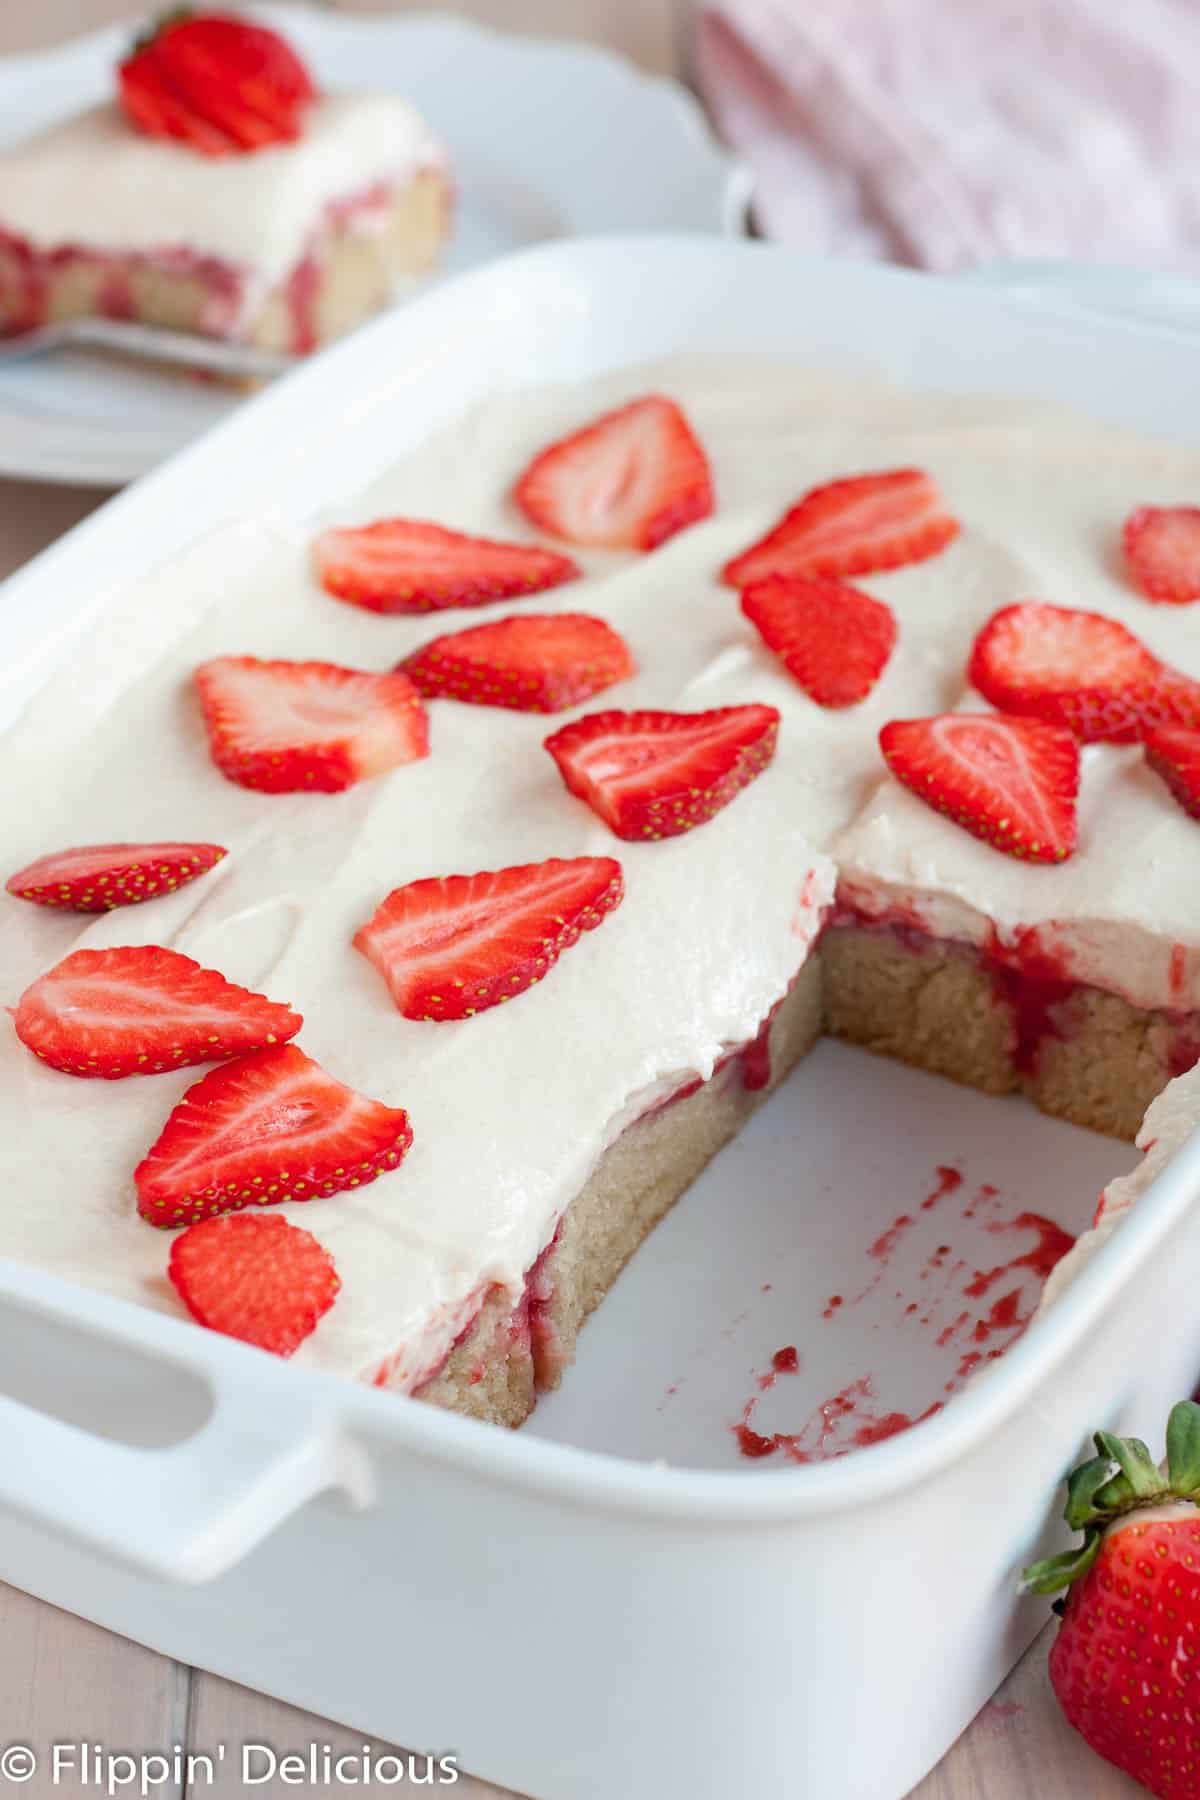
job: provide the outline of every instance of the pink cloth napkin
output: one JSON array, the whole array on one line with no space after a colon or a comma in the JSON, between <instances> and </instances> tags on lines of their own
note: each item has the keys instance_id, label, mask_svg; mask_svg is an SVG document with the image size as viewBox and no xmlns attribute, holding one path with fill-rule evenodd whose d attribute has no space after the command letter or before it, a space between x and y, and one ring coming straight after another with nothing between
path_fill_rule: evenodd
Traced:
<instances>
[{"instance_id":1,"label":"pink cloth napkin","mask_svg":"<svg viewBox=\"0 0 1200 1800\"><path fill-rule=\"evenodd\" d=\"M755 216L763 232L812 249L888 259L945 271L992 259L1063 258L1200 269L1200 0L727 0L703 8L697 25L696 74L718 124L756 176Z\"/></svg>"}]
</instances>

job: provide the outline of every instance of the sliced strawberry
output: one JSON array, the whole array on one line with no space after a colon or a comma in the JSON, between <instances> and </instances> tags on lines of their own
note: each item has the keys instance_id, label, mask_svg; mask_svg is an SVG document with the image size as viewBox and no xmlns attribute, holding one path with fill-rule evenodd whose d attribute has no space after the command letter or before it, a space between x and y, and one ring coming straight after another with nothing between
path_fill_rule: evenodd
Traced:
<instances>
[{"instance_id":1,"label":"sliced strawberry","mask_svg":"<svg viewBox=\"0 0 1200 1800\"><path fill-rule=\"evenodd\" d=\"M1148 763L1162 778L1183 809L1196 819L1200 819L1200 730L1186 730L1175 727L1157 727L1147 731L1145 738L1145 755Z\"/></svg>"},{"instance_id":2,"label":"sliced strawberry","mask_svg":"<svg viewBox=\"0 0 1200 1800\"><path fill-rule=\"evenodd\" d=\"M310 1200L367 1184L400 1164L413 1139L406 1112L371 1099L338 1081L293 1044L252 1053L207 1074L188 1090L134 1174L141 1217L151 1224L171 1228L244 1208Z\"/></svg>"},{"instance_id":3,"label":"sliced strawberry","mask_svg":"<svg viewBox=\"0 0 1200 1800\"><path fill-rule=\"evenodd\" d=\"M713 513L714 497L708 457L680 408L664 395L649 395L608 414L540 453L518 479L513 498L535 525L568 541L587 546L652 550L679 530Z\"/></svg>"},{"instance_id":4,"label":"sliced strawberry","mask_svg":"<svg viewBox=\"0 0 1200 1800\"><path fill-rule=\"evenodd\" d=\"M636 673L636 667L625 641L605 622L586 614L527 614L437 637L400 664L424 698L451 698L472 703L546 713L561 711Z\"/></svg>"},{"instance_id":5,"label":"sliced strawberry","mask_svg":"<svg viewBox=\"0 0 1200 1800\"><path fill-rule=\"evenodd\" d=\"M561 955L619 904L624 894L621 864L610 858L581 857L480 873L419 880L392 891L352 941L382 973L398 1009L408 1018L427 1021L464 1019L516 997L541 980Z\"/></svg>"},{"instance_id":6,"label":"sliced strawberry","mask_svg":"<svg viewBox=\"0 0 1200 1800\"><path fill-rule=\"evenodd\" d=\"M567 556L534 546L472 537L426 522L394 517L356 528L327 529L314 543L315 564L322 586L339 600L381 613L413 613L474 606L544 591L579 577L579 566Z\"/></svg>"},{"instance_id":7,"label":"sliced strawberry","mask_svg":"<svg viewBox=\"0 0 1200 1800\"><path fill-rule=\"evenodd\" d=\"M1042 694L1004 709L1027 716L1036 716L1069 729L1082 742L1128 743L1140 740L1147 730L1159 725L1200 728L1200 684L1161 666L1153 677L1141 686L1118 691L1093 688Z\"/></svg>"},{"instance_id":8,"label":"sliced strawberry","mask_svg":"<svg viewBox=\"0 0 1200 1800\"><path fill-rule=\"evenodd\" d=\"M1099 614L1029 601L999 609L985 624L975 640L967 670L968 679L995 706L1003 711L1040 717L1066 726L1084 741L1122 741L1136 736L1139 698L1161 667L1148 649L1120 623Z\"/></svg>"},{"instance_id":9,"label":"sliced strawberry","mask_svg":"<svg viewBox=\"0 0 1200 1800\"><path fill-rule=\"evenodd\" d=\"M147 135L176 140L205 155L218 157L232 154L238 146L222 128L211 123L193 110L183 98L168 85L152 60L139 57L119 70L118 81L121 104L127 116Z\"/></svg>"},{"instance_id":10,"label":"sliced strawberry","mask_svg":"<svg viewBox=\"0 0 1200 1800\"><path fill-rule=\"evenodd\" d=\"M1128 518L1123 529L1123 548L1130 574L1135 585L1152 601L1179 604L1200 600L1200 507L1178 506L1166 508L1140 507Z\"/></svg>"},{"instance_id":11,"label":"sliced strawberry","mask_svg":"<svg viewBox=\"0 0 1200 1800\"><path fill-rule=\"evenodd\" d=\"M251 150L273 143L292 141L300 136L304 111L315 92L304 66L278 35L234 20L209 17L191 20L186 28L160 34L156 41L159 65L176 88L206 120L226 131L240 149Z\"/></svg>"},{"instance_id":12,"label":"sliced strawberry","mask_svg":"<svg viewBox=\"0 0 1200 1800\"><path fill-rule=\"evenodd\" d=\"M178 139L204 154L223 155L296 139L300 134L304 112L316 92L306 67L278 33L243 20L216 14L174 13L141 38L118 69L119 93L127 115L148 134Z\"/></svg>"},{"instance_id":13,"label":"sliced strawberry","mask_svg":"<svg viewBox=\"0 0 1200 1800\"><path fill-rule=\"evenodd\" d=\"M742 609L797 682L819 706L839 708L859 703L869 695L887 664L896 641L896 622L888 606L859 590L835 580L776 576L748 586L741 594Z\"/></svg>"},{"instance_id":14,"label":"sliced strawberry","mask_svg":"<svg viewBox=\"0 0 1200 1800\"><path fill-rule=\"evenodd\" d=\"M1091 688L1039 696L1007 710L1040 717L1068 728L1083 742L1129 743L1140 740L1146 732L1159 726L1200 729L1200 683L1158 664L1154 675L1142 685L1119 691Z\"/></svg>"},{"instance_id":15,"label":"sliced strawberry","mask_svg":"<svg viewBox=\"0 0 1200 1800\"><path fill-rule=\"evenodd\" d=\"M653 840L680 834L709 820L768 766L776 747L780 714L774 707L751 704L692 714L660 711L600 712L570 723L544 741L570 791L582 799L624 840Z\"/></svg>"},{"instance_id":16,"label":"sliced strawberry","mask_svg":"<svg viewBox=\"0 0 1200 1800\"><path fill-rule=\"evenodd\" d=\"M300 1029L302 1018L288 1007L233 983L176 951L152 945L76 950L33 983L21 997L13 1017L18 1037L41 1060L70 1075L110 1079L146 1075L204 1062L218 1061L291 1038Z\"/></svg>"},{"instance_id":17,"label":"sliced strawberry","mask_svg":"<svg viewBox=\"0 0 1200 1800\"><path fill-rule=\"evenodd\" d=\"M1139 721L1137 735L1142 738L1150 730L1161 726L1200 732L1200 683L1168 667L1160 666L1158 673L1140 695L1138 701Z\"/></svg>"},{"instance_id":18,"label":"sliced strawberry","mask_svg":"<svg viewBox=\"0 0 1200 1800\"><path fill-rule=\"evenodd\" d=\"M997 706L1007 707L1009 701L1043 693L1095 689L1117 692L1140 686L1157 672L1158 664L1149 650L1121 624L1103 615L1029 600L1000 609L988 620L976 638L968 668L969 679Z\"/></svg>"},{"instance_id":19,"label":"sliced strawberry","mask_svg":"<svg viewBox=\"0 0 1200 1800\"><path fill-rule=\"evenodd\" d=\"M1000 609L987 621L975 640L968 666L968 679L996 707L1010 713L1039 717L1070 730L1083 741L1129 742L1137 739L1147 724L1200 722L1200 685L1161 664L1138 638L1117 622L1099 614L1029 601Z\"/></svg>"},{"instance_id":20,"label":"sliced strawberry","mask_svg":"<svg viewBox=\"0 0 1200 1800\"><path fill-rule=\"evenodd\" d=\"M766 536L726 564L721 577L730 584L742 588L773 575L842 578L889 570L937 555L961 530L931 477L917 468L840 479L814 489L793 506Z\"/></svg>"},{"instance_id":21,"label":"sliced strawberry","mask_svg":"<svg viewBox=\"0 0 1200 1800\"><path fill-rule=\"evenodd\" d=\"M428 754L427 719L419 696L406 674L369 674L319 662L264 661L245 656L216 658L198 667L195 677L208 730L213 761L230 781L266 792L337 791Z\"/></svg>"},{"instance_id":22,"label":"sliced strawberry","mask_svg":"<svg viewBox=\"0 0 1200 1800\"><path fill-rule=\"evenodd\" d=\"M43 906L84 913L98 913L141 902L176 890L210 869L228 853L219 845L197 843L121 844L79 847L43 856L11 877L6 884L8 893Z\"/></svg>"},{"instance_id":23,"label":"sliced strawberry","mask_svg":"<svg viewBox=\"0 0 1200 1800\"><path fill-rule=\"evenodd\" d=\"M1032 862L1057 862L1069 857L1076 845L1076 801L1079 779L1079 748L1070 732L1039 720L970 713L951 714L888 723L880 732L881 750L894 776L924 802L1003 853Z\"/></svg>"},{"instance_id":24,"label":"sliced strawberry","mask_svg":"<svg viewBox=\"0 0 1200 1800\"><path fill-rule=\"evenodd\" d=\"M189 1312L202 1325L287 1358L313 1331L335 1301L341 1285L332 1256L311 1234L276 1214L209 1218L186 1229L172 1241L167 1274Z\"/></svg>"}]
</instances>

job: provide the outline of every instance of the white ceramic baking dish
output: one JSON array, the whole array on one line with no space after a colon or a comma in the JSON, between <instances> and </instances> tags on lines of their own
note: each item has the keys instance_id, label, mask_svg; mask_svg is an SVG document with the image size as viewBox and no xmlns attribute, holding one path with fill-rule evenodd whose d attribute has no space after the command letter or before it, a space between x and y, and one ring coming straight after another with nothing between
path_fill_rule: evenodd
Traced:
<instances>
[{"instance_id":1,"label":"white ceramic baking dish","mask_svg":"<svg viewBox=\"0 0 1200 1800\"><path fill-rule=\"evenodd\" d=\"M1052 1541L1054 1488L1092 1426L1153 1433L1200 1368L1200 1140L1189 1143L1056 1309L936 1417L869 1450L812 1467L739 1461L728 1423L776 1344L799 1343L810 1402L874 1362L892 1406L927 1402L935 1365L883 1338L869 1306L840 1335L816 1328L823 1298L876 1230L946 1161L1078 1229L1104 1179L1133 1162L1129 1149L835 1045L823 1044L657 1232L584 1334L579 1365L523 1433L509 1434L280 1363L231 1341L7 1264L0 1274L0 1577L164 1651L406 1746L456 1752L463 1767L543 1800L658 1799L802 1791L812 1800L896 1800L932 1765L993 1689L1045 1617L1045 1602L1016 1598L1015 1570ZM559 244L489 267L372 326L248 405L233 420L105 508L8 583L0 598L0 712L15 709L85 623L163 555L219 522L262 513L294 522L373 477L391 458L494 386L576 377L682 350L753 351L880 370L921 387L1031 393L1166 436L1200 437L1200 367L1189 341L1168 331L1042 314L987 293L898 272L816 262L774 247L703 240L632 239Z\"/></svg>"}]
</instances>

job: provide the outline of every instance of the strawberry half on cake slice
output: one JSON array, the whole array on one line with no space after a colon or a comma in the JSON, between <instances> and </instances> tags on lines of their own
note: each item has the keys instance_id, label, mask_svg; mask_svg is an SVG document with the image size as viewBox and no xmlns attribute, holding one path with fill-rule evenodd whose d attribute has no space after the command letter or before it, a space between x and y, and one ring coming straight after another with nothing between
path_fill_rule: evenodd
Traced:
<instances>
[{"instance_id":1,"label":"strawberry half on cake slice","mask_svg":"<svg viewBox=\"0 0 1200 1800\"><path fill-rule=\"evenodd\" d=\"M568 556L532 545L475 537L424 521L392 517L364 525L329 528L315 539L313 554L317 576L325 590L340 601L379 613L404 614L472 607L547 591L579 576L579 566Z\"/></svg>"},{"instance_id":2,"label":"strawberry half on cake slice","mask_svg":"<svg viewBox=\"0 0 1200 1800\"><path fill-rule=\"evenodd\" d=\"M519 477L514 490L515 503L537 528L580 546L651 551L681 530L709 516L714 510L714 491L707 453L679 405L664 395L647 395L605 415L542 451Z\"/></svg>"},{"instance_id":3,"label":"strawberry half on cake slice","mask_svg":"<svg viewBox=\"0 0 1200 1800\"><path fill-rule=\"evenodd\" d=\"M1183 606L1200 600L1200 506L1155 507L1146 506L1136 509L1125 522L1121 539L1127 568L1133 584L1149 601Z\"/></svg>"},{"instance_id":4,"label":"strawberry half on cake slice","mask_svg":"<svg viewBox=\"0 0 1200 1800\"><path fill-rule=\"evenodd\" d=\"M1129 629L1105 615L1030 600L1000 609L984 625L975 640L968 665L968 679L983 696L1003 712L1040 718L1071 730L1082 742L1132 742L1158 727L1200 728L1200 684L1160 661Z\"/></svg>"},{"instance_id":5,"label":"strawberry half on cake slice","mask_svg":"<svg viewBox=\"0 0 1200 1800\"><path fill-rule=\"evenodd\" d=\"M298 1033L303 1019L292 1009L234 983L183 954L159 945L136 945L77 949L31 984L22 995L13 1014L16 1034L33 1054L53 1068L75 1076L112 1079L163 1072L198 1063L220 1061L259 1048L283 1043Z\"/></svg>"},{"instance_id":6,"label":"strawberry half on cake slice","mask_svg":"<svg viewBox=\"0 0 1200 1800\"><path fill-rule=\"evenodd\" d=\"M244 656L216 658L199 666L195 676L214 762L229 781L267 793L306 791L336 792L428 754L427 720L419 694L405 673L373 674L319 662L266 661Z\"/></svg>"},{"instance_id":7,"label":"strawberry half on cake slice","mask_svg":"<svg viewBox=\"0 0 1200 1800\"><path fill-rule=\"evenodd\" d=\"M1200 822L1200 731L1158 726L1147 731L1144 738L1144 750L1147 763L1161 778L1184 811Z\"/></svg>"},{"instance_id":8,"label":"strawberry half on cake slice","mask_svg":"<svg viewBox=\"0 0 1200 1800\"><path fill-rule=\"evenodd\" d=\"M775 753L780 720L779 710L768 705L750 704L694 713L659 711L609 711L590 714L561 728L544 741L569 791L590 806L617 836L632 841L653 841L681 834L708 822L766 768Z\"/></svg>"},{"instance_id":9,"label":"strawberry half on cake slice","mask_svg":"<svg viewBox=\"0 0 1200 1800\"><path fill-rule=\"evenodd\" d=\"M1072 854L1077 842L1076 805L1079 783L1079 752L1073 737L1062 728L1035 721L964 712L888 723L880 733L880 749L894 777L926 804L978 839L1011 857L1037 863L1061 862Z\"/></svg>"},{"instance_id":10,"label":"strawberry half on cake slice","mask_svg":"<svg viewBox=\"0 0 1200 1800\"><path fill-rule=\"evenodd\" d=\"M399 1167L413 1140L407 1112L367 1097L336 1079L293 1043L250 1053L209 1072L173 1108L160 1134L134 1172L140 1216L151 1224L169 1229L245 1208L318 1200L361 1187Z\"/></svg>"},{"instance_id":11,"label":"strawberry half on cake slice","mask_svg":"<svg viewBox=\"0 0 1200 1800\"><path fill-rule=\"evenodd\" d=\"M774 576L843 579L900 568L936 556L959 535L960 527L930 474L911 468L842 478L812 489L795 503L765 536L725 564L721 578L740 589Z\"/></svg>"},{"instance_id":12,"label":"strawberry half on cake slice","mask_svg":"<svg viewBox=\"0 0 1200 1800\"><path fill-rule=\"evenodd\" d=\"M7 879L6 890L14 896L45 907L82 913L100 913L148 901L177 890L212 869L227 853L223 846L201 843L122 843L79 847L45 854Z\"/></svg>"},{"instance_id":13,"label":"strawberry half on cake slice","mask_svg":"<svg viewBox=\"0 0 1200 1800\"><path fill-rule=\"evenodd\" d=\"M577 943L582 932L596 929L624 897L622 865L612 858L580 856L480 873L418 880L392 891L354 937L354 944L382 973L398 1010L407 1018L429 1022L466 1019L512 1000L545 978L563 952Z\"/></svg>"},{"instance_id":14,"label":"strawberry half on cake slice","mask_svg":"<svg viewBox=\"0 0 1200 1800\"><path fill-rule=\"evenodd\" d=\"M747 586L741 593L742 610L799 685L817 705L835 710L857 704L870 695L886 668L897 640L896 618L885 604L849 584L828 578L774 575Z\"/></svg>"},{"instance_id":15,"label":"strawberry half on cake slice","mask_svg":"<svg viewBox=\"0 0 1200 1800\"><path fill-rule=\"evenodd\" d=\"M0 153L0 335L79 315L102 314L302 355L364 319L436 262L449 228L452 194L443 150L407 103L389 94L323 93L319 76L275 29L240 16L181 8L169 11L132 43L112 74L110 100L61 121Z\"/></svg>"},{"instance_id":16,"label":"strawberry half on cake slice","mask_svg":"<svg viewBox=\"0 0 1200 1800\"><path fill-rule=\"evenodd\" d=\"M636 674L636 666L624 639L603 620L581 613L520 615L433 639L399 665L425 699L447 698L475 704L542 713L563 711Z\"/></svg>"},{"instance_id":17,"label":"strawberry half on cake slice","mask_svg":"<svg viewBox=\"0 0 1200 1800\"><path fill-rule=\"evenodd\" d=\"M332 1257L313 1235L276 1214L251 1213L205 1219L185 1229L172 1240L167 1276L190 1314L200 1324L283 1357L291 1356L333 1305L342 1286Z\"/></svg>"}]
</instances>

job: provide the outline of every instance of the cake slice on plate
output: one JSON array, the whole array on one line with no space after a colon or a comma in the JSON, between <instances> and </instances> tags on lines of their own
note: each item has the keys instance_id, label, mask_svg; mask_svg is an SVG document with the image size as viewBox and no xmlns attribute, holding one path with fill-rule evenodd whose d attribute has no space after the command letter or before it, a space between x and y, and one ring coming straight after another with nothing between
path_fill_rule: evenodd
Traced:
<instances>
[{"instance_id":1,"label":"cake slice on plate","mask_svg":"<svg viewBox=\"0 0 1200 1800\"><path fill-rule=\"evenodd\" d=\"M277 33L246 20L175 13L135 45L116 73L115 99L59 122L0 155L0 335L87 313L124 318L294 353L307 353L385 305L400 284L432 268L448 233L452 199L444 152L414 109L394 95L321 94L304 63Z\"/></svg>"}]
</instances>

